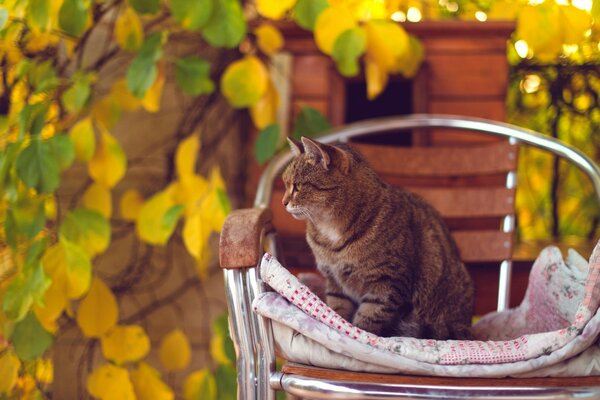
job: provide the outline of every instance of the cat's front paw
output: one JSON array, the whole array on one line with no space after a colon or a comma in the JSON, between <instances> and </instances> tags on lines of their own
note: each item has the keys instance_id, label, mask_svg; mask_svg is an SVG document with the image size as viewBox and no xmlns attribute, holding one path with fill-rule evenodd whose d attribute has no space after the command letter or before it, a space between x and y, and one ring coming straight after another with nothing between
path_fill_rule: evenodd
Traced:
<instances>
[{"instance_id":1,"label":"cat's front paw","mask_svg":"<svg viewBox=\"0 0 600 400\"><path fill-rule=\"evenodd\" d=\"M326 300L327 305L335 311L340 316L347 321L351 322L356 310L356 307L353 302L348 299L337 296L327 295Z\"/></svg>"}]
</instances>

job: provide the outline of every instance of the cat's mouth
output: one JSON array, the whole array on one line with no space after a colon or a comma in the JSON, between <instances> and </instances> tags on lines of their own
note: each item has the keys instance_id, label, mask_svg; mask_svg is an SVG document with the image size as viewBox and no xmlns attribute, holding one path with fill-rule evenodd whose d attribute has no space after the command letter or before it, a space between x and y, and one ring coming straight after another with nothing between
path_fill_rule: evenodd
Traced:
<instances>
[{"instance_id":1,"label":"cat's mouth","mask_svg":"<svg viewBox=\"0 0 600 400\"><path fill-rule=\"evenodd\" d=\"M286 207L286 211L292 215L295 219L302 220L306 219L306 215L300 210L299 209L287 206Z\"/></svg>"}]
</instances>

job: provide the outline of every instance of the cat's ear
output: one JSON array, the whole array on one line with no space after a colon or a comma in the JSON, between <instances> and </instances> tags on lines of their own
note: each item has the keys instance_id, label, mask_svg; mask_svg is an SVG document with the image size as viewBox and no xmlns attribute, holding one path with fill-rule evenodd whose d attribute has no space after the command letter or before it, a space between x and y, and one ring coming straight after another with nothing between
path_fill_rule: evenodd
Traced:
<instances>
[{"instance_id":1,"label":"cat's ear","mask_svg":"<svg viewBox=\"0 0 600 400\"><path fill-rule=\"evenodd\" d=\"M302 137L301 140L304 147L305 152L319 163L320 162L327 171L331 163L331 159L326 149L326 145L321 144L306 137Z\"/></svg>"},{"instance_id":2,"label":"cat's ear","mask_svg":"<svg viewBox=\"0 0 600 400\"><path fill-rule=\"evenodd\" d=\"M341 172L346 176L350 171L352 163L352 156L347 151L336 146L329 146L335 151L334 156L335 164Z\"/></svg>"},{"instance_id":3,"label":"cat's ear","mask_svg":"<svg viewBox=\"0 0 600 400\"><path fill-rule=\"evenodd\" d=\"M303 152L303 147L301 142L291 138L287 137L287 140L291 151L294 156L300 156Z\"/></svg>"}]
</instances>

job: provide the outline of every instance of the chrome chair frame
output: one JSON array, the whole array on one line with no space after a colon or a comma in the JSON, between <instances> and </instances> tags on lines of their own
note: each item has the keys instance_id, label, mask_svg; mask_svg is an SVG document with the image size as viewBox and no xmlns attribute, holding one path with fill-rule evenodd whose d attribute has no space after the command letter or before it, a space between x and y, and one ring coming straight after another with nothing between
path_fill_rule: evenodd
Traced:
<instances>
[{"instance_id":1,"label":"chrome chair frame","mask_svg":"<svg viewBox=\"0 0 600 400\"><path fill-rule=\"evenodd\" d=\"M365 382L348 382L311 378L278 372L275 368L275 346L270 321L252 312L251 305L254 298L265 290L258 273L258 266L224 270L227 302L230 315L230 330L236 351L237 365L238 399L275 400L275 390L282 390L298 396L316 399L353 399L466 398L504 399L509 397L525 399L588 398L600 398L600 385L591 388L497 387L477 387L409 385L401 384L375 385ZM333 129L319 140L325 143L340 141L345 143L352 137L378 133L423 128L450 128L480 132L509 139L512 143L529 145L546 151L569 161L581 169L590 179L600 204L600 168L587 156L579 150L558 140L533 131L508 124L481 119L447 115L414 114L414 115L368 120ZM286 152L273 159L267 166L260 179L254 203L255 208L269 208L274 180L292 158L291 153ZM498 310L506 308L508 300L511 264L509 259L501 264ZM275 233L264 233L263 243L266 250L276 255ZM510 233L514 228L514 214L504 217L503 230ZM517 185L514 171L507 176L506 184L509 189Z\"/></svg>"}]
</instances>

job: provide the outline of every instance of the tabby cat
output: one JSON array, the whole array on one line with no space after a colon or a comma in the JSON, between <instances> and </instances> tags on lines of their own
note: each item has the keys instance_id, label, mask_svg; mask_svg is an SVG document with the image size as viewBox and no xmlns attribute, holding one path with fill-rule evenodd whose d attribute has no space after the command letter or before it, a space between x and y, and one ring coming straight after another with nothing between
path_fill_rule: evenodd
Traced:
<instances>
[{"instance_id":1,"label":"tabby cat","mask_svg":"<svg viewBox=\"0 0 600 400\"><path fill-rule=\"evenodd\" d=\"M326 277L326 303L347 320L364 330L382 336L406 336L437 339L467 339L471 337L470 329L474 298L473 282L459 257L457 248L446 226L437 212L420 197L408 191L389 185L380 179L358 152L346 144L327 145L302 137L302 143L290 140L290 146L295 156L283 175L286 191L282 201L288 212L296 218L307 220L307 240L314 254L319 271Z\"/></svg>"}]
</instances>

